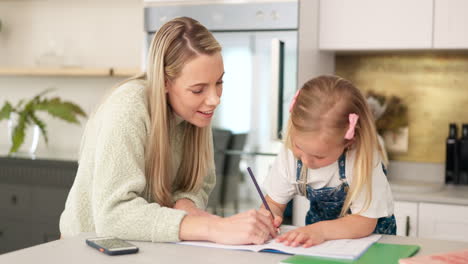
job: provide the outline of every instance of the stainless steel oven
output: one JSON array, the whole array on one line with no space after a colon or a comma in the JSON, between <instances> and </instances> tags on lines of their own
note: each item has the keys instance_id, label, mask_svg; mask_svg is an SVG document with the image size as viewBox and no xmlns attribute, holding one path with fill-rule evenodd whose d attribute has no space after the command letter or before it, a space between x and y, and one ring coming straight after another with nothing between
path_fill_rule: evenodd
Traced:
<instances>
[{"instance_id":1,"label":"stainless steel oven","mask_svg":"<svg viewBox=\"0 0 468 264\"><path fill-rule=\"evenodd\" d=\"M299 2L294 0L248 3L194 4L147 6L144 11L147 49L155 32L166 22L174 17L189 16L199 21L213 33L222 46L225 69L223 94L220 105L216 111L212 126L230 130L234 133L247 133L248 137L244 151L255 155L243 159L251 166L261 182L273 158L261 153L270 153L275 154L279 150L281 133L288 117L289 104L297 88L297 70Z\"/></svg>"}]
</instances>

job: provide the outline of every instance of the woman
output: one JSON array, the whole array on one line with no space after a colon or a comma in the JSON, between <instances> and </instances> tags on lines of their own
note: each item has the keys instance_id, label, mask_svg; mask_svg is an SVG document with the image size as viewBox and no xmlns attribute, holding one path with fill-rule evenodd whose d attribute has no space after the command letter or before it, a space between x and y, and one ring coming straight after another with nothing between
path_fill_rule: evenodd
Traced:
<instances>
[{"instance_id":1,"label":"woman","mask_svg":"<svg viewBox=\"0 0 468 264\"><path fill-rule=\"evenodd\" d=\"M192 18L182 17L167 22L156 34L150 48L147 73L126 81L115 89L88 122L82 142L78 171L60 220L60 228L63 236L75 235L81 232L95 232L99 235L111 235L124 239L160 242L186 240L204 240L228 244L262 244L271 236L277 236L271 220L266 212L253 210L226 218L217 217L204 211L208 197L215 183L212 140L210 124L214 111L220 102L224 70L220 45L206 28Z\"/></svg>"}]
</instances>

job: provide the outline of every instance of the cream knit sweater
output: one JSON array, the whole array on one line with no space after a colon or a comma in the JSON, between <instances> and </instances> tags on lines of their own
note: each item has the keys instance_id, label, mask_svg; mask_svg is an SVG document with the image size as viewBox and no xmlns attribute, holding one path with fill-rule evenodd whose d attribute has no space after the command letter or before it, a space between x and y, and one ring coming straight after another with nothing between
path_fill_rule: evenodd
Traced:
<instances>
[{"instance_id":1,"label":"cream knit sweater","mask_svg":"<svg viewBox=\"0 0 468 264\"><path fill-rule=\"evenodd\" d=\"M98 109L95 114L87 123L81 145L81 151L78 171L73 185L68 196L60 221L60 229L62 236L73 236L83 232L95 232L100 236L115 236L123 239L159 242L179 241L179 230L180 224L186 213L185 211L164 207L153 201L148 201L143 198L146 188L144 152L147 140L150 123L144 81L135 80L126 83L115 90ZM215 174L214 169L205 177L202 189L197 193L174 193L174 201L183 198L187 198L193 201L198 208L205 209L208 196L215 184ZM182 133L186 122L176 117L176 127L170 138L173 155L173 164L176 172L180 164L182 152Z\"/></svg>"}]
</instances>

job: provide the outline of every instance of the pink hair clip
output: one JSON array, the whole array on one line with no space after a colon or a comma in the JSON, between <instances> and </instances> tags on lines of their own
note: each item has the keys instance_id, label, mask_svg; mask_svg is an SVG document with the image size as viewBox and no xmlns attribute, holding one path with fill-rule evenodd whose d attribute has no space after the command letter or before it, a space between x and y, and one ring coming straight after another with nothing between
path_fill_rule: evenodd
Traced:
<instances>
[{"instance_id":1,"label":"pink hair clip","mask_svg":"<svg viewBox=\"0 0 468 264\"><path fill-rule=\"evenodd\" d=\"M354 138L355 128L356 125L359 118L359 117L357 114L353 113L350 114L349 115L349 127L346 133L344 138L350 140Z\"/></svg>"},{"instance_id":2,"label":"pink hair clip","mask_svg":"<svg viewBox=\"0 0 468 264\"><path fill-rule=\"evenodd\" d=\"M292 112L292 108L293 108L296 102L296 100L299 94L300 90L301 89L297 90L292 100L289 108L289 112Z\"/></svg>"}]
</instances>

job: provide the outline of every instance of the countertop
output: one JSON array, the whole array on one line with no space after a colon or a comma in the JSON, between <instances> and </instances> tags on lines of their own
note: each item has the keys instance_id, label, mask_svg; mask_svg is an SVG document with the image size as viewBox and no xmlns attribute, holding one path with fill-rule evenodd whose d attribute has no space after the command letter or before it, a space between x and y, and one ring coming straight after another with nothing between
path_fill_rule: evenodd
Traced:
<instances>
[{"instance_id":1,"label":"countertop","mask_svg":"<svg viewBox=\"0 0 468 264\"><path fill-rule=\"evenodd\" d=\"M438 184L439 186L437 188L437 184L420 182L421 186L427 185L431 184L433 186L428 187L424 190L420 189L415 189L412 191L410 186L403 190L402 185L398 183L398 187L393 186L391 182L390 183L394 199L396 201L421 202L425 202L445 204L462 205L468 205L468 185L452 185Z\"/></svg>"},{"instance_id":2,"label":"countertop","mask_svg":"<svg viewBox=\"0 0 468 264\"><path fill-rule=\"evenodd\" d=\"M93 237L94 234L87 233L71 238L67 238L12 252L0 255L0 263L13 263L17 264L34 263L46 263L53 264L96 263L105 264L132 263L136 264L143 263L186 263L217 264L222 263L226 264L253 263L263 264L264 263L278 263L291 255L276 254L272 253L260 253L200 247L167 243L131 242L139 247L139 252L135 254L116 256L108 256L90 247L85 244L85 238ZM468 242L459 242L416 238L384 235L379 241L380 243L401 244L411 244L420 245L420 249L417 255L426 255L464 249L468 248Z\"/></svg>"}]
</instances>

